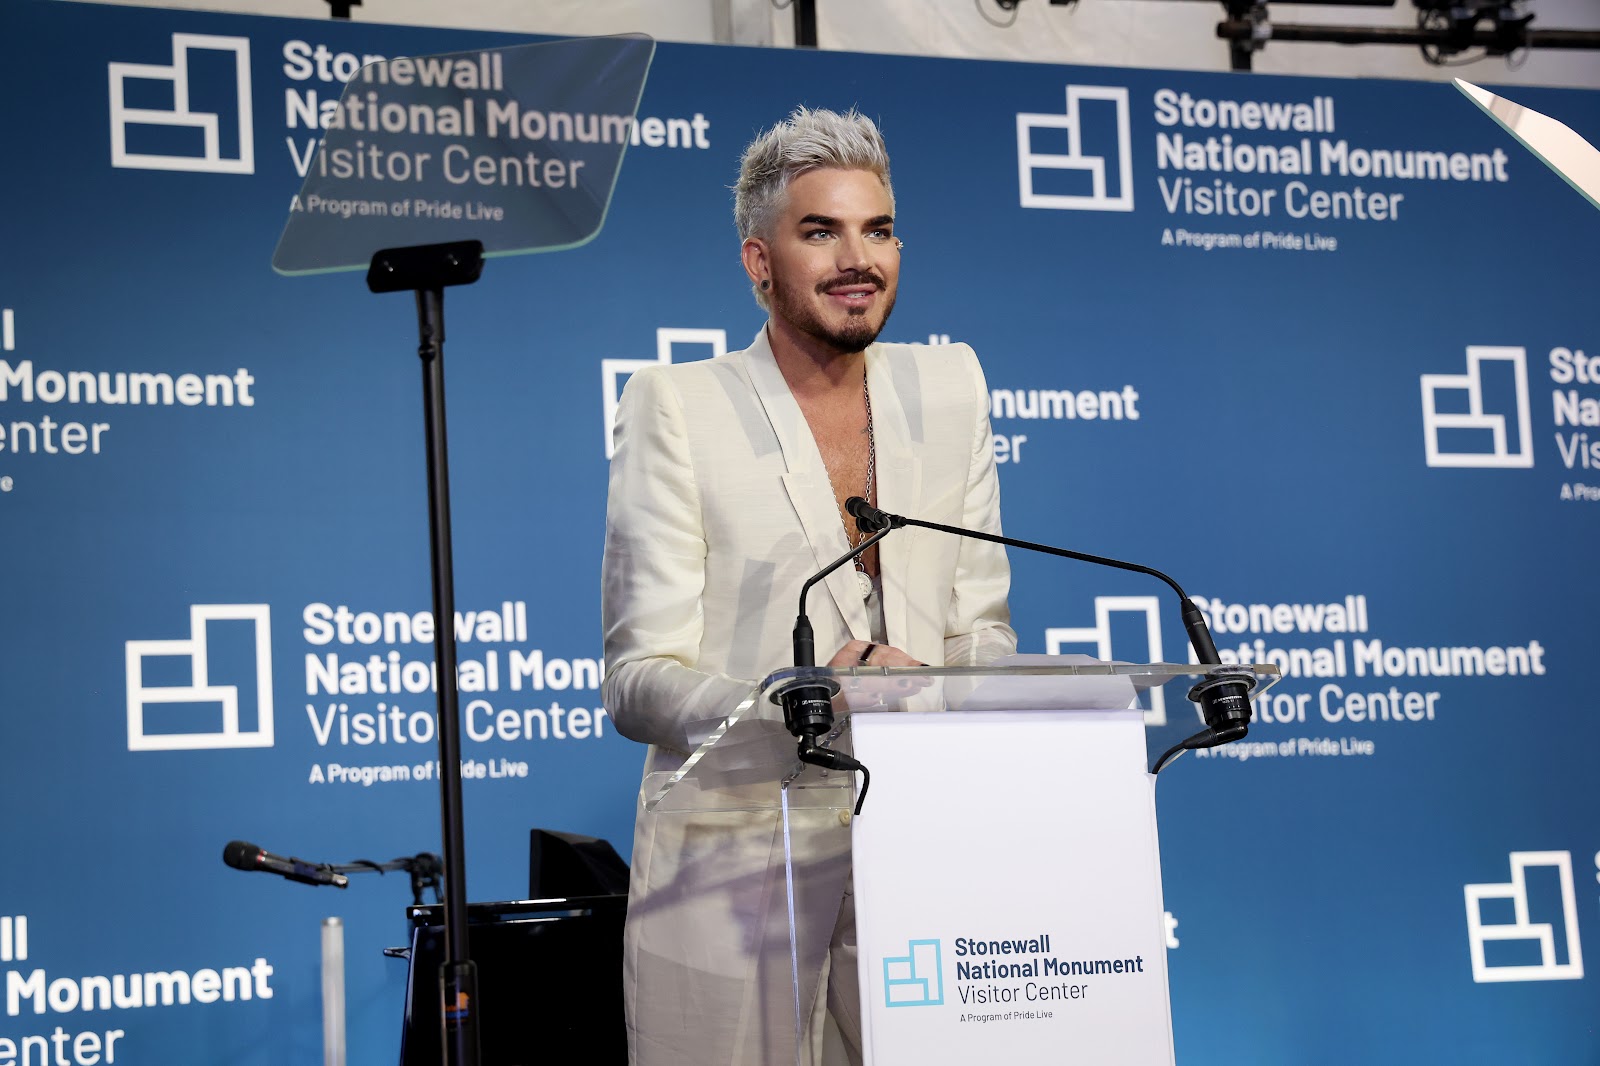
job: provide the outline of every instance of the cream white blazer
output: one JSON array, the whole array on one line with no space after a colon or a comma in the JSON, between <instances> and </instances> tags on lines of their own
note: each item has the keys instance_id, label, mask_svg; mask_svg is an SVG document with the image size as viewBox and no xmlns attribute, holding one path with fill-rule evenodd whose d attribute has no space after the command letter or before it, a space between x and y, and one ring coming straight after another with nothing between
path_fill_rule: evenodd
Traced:
<instances>
[{"instance_id":1,"label":"cream white blazer","mask_svg":"<svg viewBox=\"0 0 1600 1066\"><path fill-rule=\"evenodd\" d=\"M631 376L618 407L609 489L602 585L606 665L602 699L620 734L650 745L644 772L676 769L701 737L768 673L792 664L791 632L802 582L850 548L829 480L810 430L774 359L764 329L748 349L705 361L645 368ZM781 837L776 813L649 814L640 807L636 824L626 945L626 1000L632 1060L638 1066L711 1066L794 1061L796 1041ZM877 504L887 512L999 533L998 481L990 441L986 384L975 356L968 346L875 344L865 354L877 459ZM982 664L1016 650L1006 603L1010 573L1003 548L933 531L905 527L879 544L888 642L930 665ZM835 815L815 815L794 845L812 862L807 891L796 895L801 927L802 1009L820 1022L829 938L848 879L849 831ZM820 663L849 639L870 639L867 611L847 566L813 588L808 603ZM801 1041L814 1056L822 1026L813 1023ZM781 721L779 707L758 711Z\"/></svg>"}]
</instances>

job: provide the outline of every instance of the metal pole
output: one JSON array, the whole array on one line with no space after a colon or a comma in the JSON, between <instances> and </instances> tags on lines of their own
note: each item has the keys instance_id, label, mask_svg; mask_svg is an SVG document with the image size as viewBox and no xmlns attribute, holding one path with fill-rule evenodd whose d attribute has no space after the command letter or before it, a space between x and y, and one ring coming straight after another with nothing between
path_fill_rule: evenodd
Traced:
<instances>
[{"instance_id":1,"label":"metal pole","mask_svg":"<svg viewBox=\"0 0 1600 1066\"><path fill-rule=\"evenodd\" d=\"M795 43L796 47L817 48L816 0L792 0L794 11Z\"/></svg>"},{"instance_id":2,"label":"metal pole","mask_svg":"<svg viewBox=\"0 0 1600 1066\"><path fill-rule=\"evenodd\" d=\"M477 1066L479 1055L476 973L468 948L460 741L454 613L453 576L443 369L444 323L442 286L416 290L425 416L436 668L438 696L441 808L445 872L445 958L440 971L443 1061L451 1066Z\"/></svg>"},{"instance_id":3,"label":"metal pole","mask_svg":"<svg viewBox=\"0 0 1600 1066\"><path fill-rule=\"evenodd\" d=\"M1310 43L1416 45L1428 44L1467 47L1512 46L1534 49L1600 50L1600 31L1578 30L1531 30L1511 38L1497 30L1476 28L1458 34L1451 30L1415 27L1313 25L1271 22L1265 40ZM1254 23L1241 19L1229 19L1217 24L1217 37L1234 42L1246 41L1260 34Z\"/></svg>"},{"instance_id":4,"label":"metal pole","mask_svg":"<svg viewBox=\"0 0 1600 1066\"><path fill-rule=\"evenodd\" d=\"M324 1066L346 1066L346 1051L345 971L344 930L340 917L328 917L323 920L321 928L323 1035Z\"/></svg>"}]
</instances>

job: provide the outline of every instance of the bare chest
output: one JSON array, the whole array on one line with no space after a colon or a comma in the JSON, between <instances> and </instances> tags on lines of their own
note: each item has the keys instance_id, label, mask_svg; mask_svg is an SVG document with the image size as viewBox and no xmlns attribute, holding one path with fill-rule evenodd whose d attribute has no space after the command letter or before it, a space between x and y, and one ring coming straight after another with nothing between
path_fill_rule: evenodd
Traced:
<instances>
[{"instance_id":1,"label":"bare chest","mask_svg":"<svg viewBox=\"0 0 1600 1066\"><path fill-rule=\"evenodd\" d=\"M816 402L802 403L801 407L825 467L848 539L854 541L858 536L853 519L846 518L845 501L852 496L874 497L870 483L870 434L865 398L857 396L854 403L826 404Z\"/></svg>"}]
</instances>

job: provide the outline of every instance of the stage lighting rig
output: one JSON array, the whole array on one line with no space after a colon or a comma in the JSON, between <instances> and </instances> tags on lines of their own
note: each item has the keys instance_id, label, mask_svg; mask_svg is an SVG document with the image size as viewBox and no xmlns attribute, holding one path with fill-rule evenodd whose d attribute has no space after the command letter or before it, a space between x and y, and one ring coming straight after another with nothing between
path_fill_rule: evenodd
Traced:
<instances>
[{"instance_id":1,"label":"stage lighting rig","mask_svg":"<svg viewBox=\"0 0 1600 1066\"><path fill-rule=\"evenodd\" d=\"M1504 57L1526 49L1600 50L1600 30L1532 29L1533 15L1528 9L1528 0L1410 0L1416 10L1416 26L1381 26L1275 23L1269 15L1269 5L1293 4L1324 7L1394 7L1397 0L1221 0L1226 17L1216 28L1216 36L1229 44L1231 70L1250 71L1254 54L1263 50L1269 41L1353 44L1417 45L1426 61L1435 65L1459 65L1485 58ZM975 0L981 13L987 18L986 3L1012 15L1011 22L990 22L1002 27L1013 25L1022 0ZM1079 0L1048 0L1051 6L1074 6Z\"/></svg>"},{"instance_id":2,"label":"stage lighting rig","mask_svg":"<svg viewBox=\"0 0 1600 1066\"><path fill-rule=\"evenodd\" d=\"M1273 23L1268 12L1268 0L1223 0L1226 17L1215 29L1218 37L1229 42L1231 66L1233 70L1250 70L1253 54L1264 49L1268 41L1294 41L1356 45L1367 44L1416 45L1427 62L1437 65L1455 65L1491 57L1502 57L1529 48L1600 50L1600 30L1541 30L1530 28L1534 18L1522 0L1411 0L1417 11L1416 27ZM1271 0L1275 3L1298 3L1322 6L1394 6L1395 0Z\"/></svg>"},{"instance_id":3,"label":"stage lighting rig","mask_svg":"<svg viewBox=\"0 0 1600 1066\"><path fill-rule=\"evenodd\" d=\"M1421 49L1425 59L1435 65L1445 65L1446 61L1477 46L1484 48L1483 55L1469 59L1506 56L1526 45L1526 38L1533 16L1519 0L1413 0L1417 13L1417 24L1420 29L1438 31L1445 38L1437 43L1422 43ZM1473 39L1480 28L1492 38L1486 42Z\"/></svg>"}]
</instances>

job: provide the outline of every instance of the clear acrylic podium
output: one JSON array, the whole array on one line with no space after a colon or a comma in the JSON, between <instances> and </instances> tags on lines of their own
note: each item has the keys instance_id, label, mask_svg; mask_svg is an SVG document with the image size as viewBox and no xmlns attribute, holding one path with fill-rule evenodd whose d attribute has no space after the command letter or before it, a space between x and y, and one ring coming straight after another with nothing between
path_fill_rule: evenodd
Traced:
<instances>
[{"instance_id":1,"label":"clear acrylic podium","mask_svg":"<svg viewBox=\"0 0 1600 1066\"><path fill-rule=\"evenodd\" d=\"M772 811L781 822L784 903L788 919L788 958L759 968L789 987L764 990L763 1000L784 999L793 1006L794 1044L772 1049L771 1061L809 1062L801 1034L817 1016L818 978L841 908L853 887L864 1059L877 1066L986 1058L1013 1066L1068 1061L1169 1064L1173 1059L1154 795L1137 692L1175 681L1201 682L1208 669L1193 665L1102 663L1076 657L1025 656L1017 664L979 668L813 668L776 672L736 703L679 769L646 776L641 801L660 816ZM850 752L873 772L862 813L853 819L858 776L801 764L773 696L800 676L828 675L841 685L827 746ZM1257 697L1279 678L1271 665L1209 668L1252 676Z\"/></svg>"}]
</instances>

